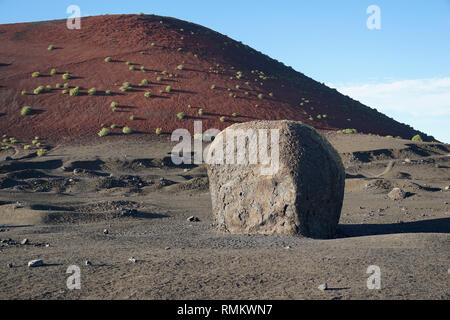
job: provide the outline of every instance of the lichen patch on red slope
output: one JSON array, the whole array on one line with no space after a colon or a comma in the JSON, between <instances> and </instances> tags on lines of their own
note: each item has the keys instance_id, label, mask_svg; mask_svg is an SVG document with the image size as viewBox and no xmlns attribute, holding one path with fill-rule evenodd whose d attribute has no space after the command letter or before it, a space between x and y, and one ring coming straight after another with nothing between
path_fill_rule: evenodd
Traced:
<instances>
[{"instance_id":1,"label":"lichen patch on red slope","mask_svg":"<svg viewBox=\"0 0 450 320\"><path fill-rule=\"evenodd\" d=\"M409 139L418 133L428 140L433 139L331 89L236 41L204 27L176 19L149 15L107 15L81 18L81 30L67 30L65 20L18 24L0 25L0 134L26 139L37 135L51 141L95 137L102 127L117 126L111 133L121 134L121 127L128 126L137 134L154 133L157 127L167 134L178 128L193 130L193 122L201 119L204 129L213 128L222 129L234 123L260 119L273 120L287 119L301 121L322 130L354 128L359 132L398 136ZM70 88L80 87L81 95L76 97L61 93L65 88L54 88L58 84L69 83ZM35 87L51 85L53 90L36 95L32 93ZM20 116L22 106L31 106L34 111L30 116ZM124 82L129 82L133 89L125 92L119 90ZM87 95L89 88L97 88L97 95ZM66 71L73 77L67 81L61 78ZM110 104L116 101L120 106L113 112ZM40 71L41 77L32 78L31 73ZM144 78L148 80L148 85L138 86ZM181 111L185 116L182 120L176 116ZM105 57L111 57L113 62L104 62ZM50 75L51 69L56 69L58 74ZM106 95L105 90L112 90L112 95ZM53 45L56 49L48 50L48 45ZM151 94L150 98L145 97L146 92ZM23 89L29 93L22 95ZM200 116L199 109L205 112Z\"/></svg>"}]
</instances>

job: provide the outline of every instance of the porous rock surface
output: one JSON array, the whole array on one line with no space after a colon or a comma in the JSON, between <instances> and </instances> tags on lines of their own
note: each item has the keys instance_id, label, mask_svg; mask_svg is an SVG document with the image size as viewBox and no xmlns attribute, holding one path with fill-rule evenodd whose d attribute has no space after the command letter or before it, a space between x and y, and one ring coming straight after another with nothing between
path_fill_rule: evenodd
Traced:
<instances>
[{"instance_id":1,"label":"porous rock surface","mask_svg":"<svg viewBox=\"0 0 450 320\"><path fill-rule=\"evenodd\" d=\"M219 230L235 234L298 234L313 238L331 238L335 236L342 208L345 180L345 171L338 153L326 139L312 127L297 122L285 121L256 121L232 125L220 133L210 145L206 157L212 202L212 208L216 226ZM270 129L279 131L279 169L263 173L262 169L268 167L267 163L262 165L259 149L249 142L255 140L269 146L268 153L276 160L276 148L270 143L277 140L270 137ZM239 147L245 147L251 151L245 154L245 160L239 164L227 161L227 157L233 152L235 161ZM267 143L260 139L261 128L267 130ZM250 156L258 153L258 163L252 162ZM234 140L234 148L227 148L227 141ZM223 165L219 160L220 150L223 150ZM241 138L233 139L233 134Z\"/></svg>"}]
</instances>

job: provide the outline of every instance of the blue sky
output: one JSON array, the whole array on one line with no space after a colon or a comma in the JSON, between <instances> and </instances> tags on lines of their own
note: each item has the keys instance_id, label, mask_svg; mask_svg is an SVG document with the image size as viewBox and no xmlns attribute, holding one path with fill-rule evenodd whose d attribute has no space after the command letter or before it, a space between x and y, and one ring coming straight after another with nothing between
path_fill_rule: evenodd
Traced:
<instances>
[{"instance_id":1,"label":"blue sky","mask_svg":"<svg viewBox=\"0 0 450 320\"><path fill-rule=\"evenodd\" d=\"M395 0L341 0L317 0L313 1L287 0L207 1L203 0L187 1L172 0L168 1L46 1L0 0L0 23L9 23L48 20L67 17L66 8L72 4L80 6L82 16L105 14L144 12L176 17L206 26L251 46L313 78L336 88L340 91L389 115L400 121L433 135L438 139L450 143L450 56L450 0L417 1ZM369 30L365 24L369 16L366 11L371 4L380 7L381 30Z\"/></svg>"}]
</instances>

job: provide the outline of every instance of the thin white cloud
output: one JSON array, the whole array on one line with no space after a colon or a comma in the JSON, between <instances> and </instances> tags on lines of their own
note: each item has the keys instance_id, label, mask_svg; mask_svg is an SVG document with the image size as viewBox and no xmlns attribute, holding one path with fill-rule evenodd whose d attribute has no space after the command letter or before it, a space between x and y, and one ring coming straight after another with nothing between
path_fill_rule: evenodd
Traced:
<instances>
[{"instance_id":1,"label":"thin white cloud","mask_svg":"<svg viewBox=\"0 0 450 320\"><path fill-rule=\"evenodd\" d=\"M386 112L393 111L416 117L445 116L450 116L450 77L440 78L395 81L384 83L354 85L346 86L334 86L338 91L377 109L382 112Z\"/></svg>"},{"instance_id":2,"label":"thin white cloud","mask_svg":"<svg viewBox=\"0 0 450 320\"><path fill-rule=\"evenodd\" d=\"M359 84L344 85L338 86L331 84L328 85L335 88L340 92L364 104L375 108L381 112L393 117L398 121L410 124L415 128L432 135L444 142L450 142L450 130L448 129L450 125L450 77L394 81L385 81L381 83Z\"/></svg>"},{"instance_id":3,"label":"thin white cloud","mask_svg":"<svg viewBox=\"0 0 450 320\"><path fill-rule=\"evenodd\" d=\"M406 115L417 117L450 116L450 77L438 78L395 81L385 83L337 86L329 85L336 88L340 92L353 98L365 104L376 108L380 111L389 113L389 111L400 112Z\"/></svg>"}]
</instances>

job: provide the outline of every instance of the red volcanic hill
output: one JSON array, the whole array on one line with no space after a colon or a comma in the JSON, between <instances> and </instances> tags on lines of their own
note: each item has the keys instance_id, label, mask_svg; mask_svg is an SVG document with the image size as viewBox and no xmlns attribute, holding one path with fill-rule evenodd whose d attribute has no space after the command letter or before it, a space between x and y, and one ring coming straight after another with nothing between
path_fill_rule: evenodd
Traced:
<instances>
[{"instance_id":1,"label":"red volcanic hill","mask_svg":"<svg viewBox=\"0 0 450 320\"><path fill-rule=\"evenodd\" d=\"M76 139L96 136L102 127L118 126L110 132L121 134L121 128L127 126L137 133L154 133L156 128L162 128L163 132L169 133L178 128L193 129L193 120L203 120L203 130L210 128L223 129L231 124L259 119L285 119L301 121L321 130L355 129L359 132L398 136L408 139L419 133L425 141L433 138L396 121L294 70L243 44L202 26L172 18L149 15L107 15L81 18L81 30L67 30L66 20L0 25L0 134L25 139L40 136L52 141L58 141L64 138ZM21 108L29 105L34 111L29 115L21 116ZM72 97L68 91L79 86L80 94ZM38 86L49 87L38 94L33 93ZM90 88L96 88L96 94L87 94ZM125 82L130 84L127 91L122 91ZM183 119L176 117L181 111L185 115ZM71 78L63 79L64 73L69 73ZM112 109L111 102L116 102L119 106ZM32 77L33 72L39 72L40 76ZM110 57L112 61L106 62L105 57Z\"/></svg>"}]
</instances>

